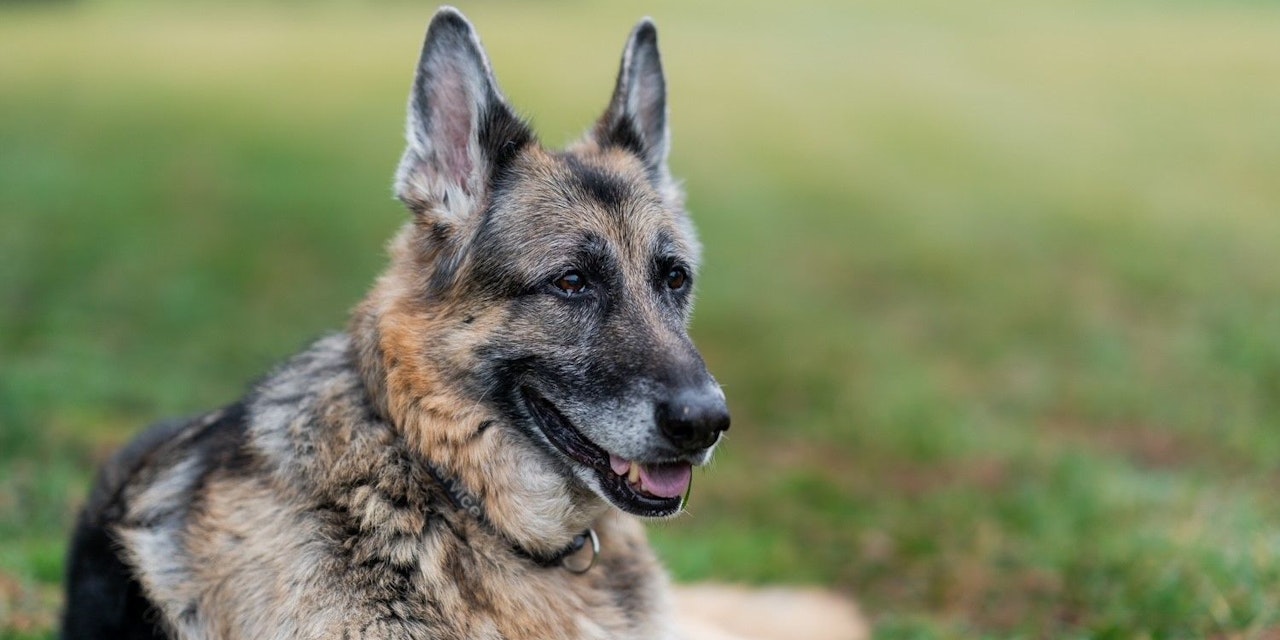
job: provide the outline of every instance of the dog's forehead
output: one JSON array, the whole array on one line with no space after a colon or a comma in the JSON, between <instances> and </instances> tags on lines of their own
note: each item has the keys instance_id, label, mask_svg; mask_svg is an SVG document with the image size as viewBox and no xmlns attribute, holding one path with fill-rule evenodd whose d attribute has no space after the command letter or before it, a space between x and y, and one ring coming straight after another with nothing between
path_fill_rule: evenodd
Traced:
<instances>
[{"instance_id":1,"label":"dog's forehead","mask_svg":"<svg viewBox=\"0 0 1280 640\"><path fill-rule=\"evenodd\" d=\"M523 240L522 251L528 259L542 261L562 259L580 250L584 239L589 238L604 242L624 260L648 261L655 252L670 254L691 261L697 260L696 244L690 236L683 212L668 205L654 187L642 163L628 153L618 151L590 152L547 152L539 151L525 155L495 205L490 223L506 237Z\"/></svg>"}]
</instances>

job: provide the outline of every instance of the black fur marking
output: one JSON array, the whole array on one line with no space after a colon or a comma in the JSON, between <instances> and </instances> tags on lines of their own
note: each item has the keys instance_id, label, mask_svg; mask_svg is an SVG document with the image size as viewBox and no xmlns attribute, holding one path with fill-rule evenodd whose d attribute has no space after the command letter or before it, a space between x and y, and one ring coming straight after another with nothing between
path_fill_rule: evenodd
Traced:
<instances>
[{"instance_id":1,"label":"black fur marking","mask_svg":"<svg viewBox=\"0 0 1280 640\"><path fill-rule=\"evenodd\" d=\"M679 251L669 231L664 229L658 231L652 244L651 251L654 256L669 256L673 257L678 256Z\"/></svg>"},{"instance_id":2,"label":"black fur marking","mask_svg":"<svg viewBox=\"0 0 1280 640\"><path fill-rule=\"evenodd\" d=\"M167 638L164 629L154 622L156 611L153 604L144 596L140 585L120 556L119 550L104 524L85 513L79 521L72 542L67 574L68 598L62 622L62 639L68 640L109 638L127 640L150 640Z\"/></svg>"},{"instance_id":3,"label":"black fur marking","mask_svg":"<svg viewBox=\"0 0 1280 640\"><path fill-rule=\"evenodd\" d=\"M622 290L622 268L606 240L593 234L586 234L580 243L578 252L573 258L575 265L587 275L595 296L600 301L599 316L606 316L617 304L616 298Z\"/></svg>"},{"instance_id":4,"label":"black fur marking","mask_svg":"<svg viewBox=\"0 0 1280 640\"><path fill-rule=\"evenodd\" d=\"M120 550L109 529L123 516L123 486L166 445L183 432L190 423L187 419L159 423L133 441L107 464L100 474L86 506L78 519L67 561L67 601L62 620L62 636L65 640L111 638L130 640L146 640L166 638L164 630L156 623L157 609L145 596L139 583L120 555Z\"/></svg>"},{"instance_id":5,"label":"black fur marking","mask_svg":"<svg viewBox=\"0 0 1280 640\"><path fill-rule=\"evenodd\" d=\"M187 449L200 461L200 471L190 491L192 499L184 516L189 519L202 513L205 507L203 499L206 494L205 487L215 475L225 473L234 475L247 474L258 462L253 453L246 448L248 410L243 402L232 405L219 412L217 418L194 434L186 444Z\"/></svg>"},{"instance_id":6,"label":"black fur marking","mask_svg":"<svg viewBox=\"0 0 1280 640\"><path fill-rule=\"evenodd\" d=\"M351 575L355 584L376 587L375 591L382 594L371 597L370 601L387 610L389 616L428 625L428 621L415 616L409 617L394 612L404 600L412 598L423 599L428 597L419 587L417 565L411 560L407 563L385 555L385 549L373 543L362 526L360 516L352 512L349 506L335 501L321 501L315 504L314 512L330 531L337 543L333 550L347 573ZM381 491L379 496L395 505L408 504L408 499L391 497ZM356 486L374 486L366 483L361 483Z\"/></svg>"},{"instance_id":7,"label":"black fur marking","mask_svg":"<svg viewBox=\"0 0 1280 640\"><path fill-rule=\"evenodd\" d=\"M432 242L443 243L447 241L450 235L450 226L440 221L433 221L430 226L430 231L428 236ZM443 204L447 207L447 193L443 197L445 201Z\"/></svg>"},{"instance_id":8,"label":"black fur marking","mask_svg":"<svg viewBox=\"0 0 1280 640\"><path fill-rule=\"evenodd\" d=\"M434 269L428 281L426 295L433 298L440 298L451 289L455 282L457 274L461 267L466 254L466 250L454 243L442 248L436 259Z\"/></svg>"},{"instance_id":9,"label":"black fur marking","mask_svg":"<svg viewBox=\"0 0 1280 640\"><path fill-rule=\"evenodd\" d=\"M576 189L607 208L615 209L621 206L633 193L632 187L626 180L603 169L583 162L575 156L567 154L563 156L575 180Z\"/></svg>"},{"instance_id":10,"label":"black fur marking","mask_svg":"<svg viewBox=\"0 0 1280 640\"><path fill-rule=\"evenodd\" d=\"M478 140L485 156L489 161L489 178L487 182L491 189L494 182L502 179L509 170L519 152L534 141L534 136L530 128L512 113L509 109L491 89L489 103L484 109L479 120Z\"/></svg>"},{"instance_id":11,"label":"black fur marking","mask_svg":"<svg viewBox=\"0 0 1280 640\"><path fill-rule=\"evenodd\" d=\"M607 148L618 148L629 152L642 159L647 159L649 151L637 127L631 117L624 115L619 115L613 118L607 118L599 123L596 130L596 137L599 144Z\"/></svg>"}]
</instances>

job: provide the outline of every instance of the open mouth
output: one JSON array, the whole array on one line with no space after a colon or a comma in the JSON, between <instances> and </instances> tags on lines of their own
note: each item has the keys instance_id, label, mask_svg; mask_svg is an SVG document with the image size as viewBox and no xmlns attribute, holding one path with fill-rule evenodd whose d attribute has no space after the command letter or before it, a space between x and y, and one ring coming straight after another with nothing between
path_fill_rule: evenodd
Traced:
<instances>
[{"instance_id":1,"label":"open mouth","mask_svg":"<svg viewBox=\"0 0 1280 640\"><path fill-rule=\"evenodd\" d=\"M663 517L673 515L679 511L691 482L692 466L688 461L641 462L627 460L606 451L589 440L579 431L551 403L525 386L520 392L536 424L551 444L572 460L593 471L604 494L614 505L629 513L645 517Z\"/></svg>"}]
</instances>

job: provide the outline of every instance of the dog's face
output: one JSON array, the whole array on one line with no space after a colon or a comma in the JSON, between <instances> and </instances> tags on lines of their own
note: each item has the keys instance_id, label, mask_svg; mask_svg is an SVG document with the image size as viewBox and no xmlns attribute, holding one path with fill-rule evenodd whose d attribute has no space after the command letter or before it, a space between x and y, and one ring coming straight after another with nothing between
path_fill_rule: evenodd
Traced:
<instances>
[{"instance_id":1,"label":"dog's face","mask_svg":"<svg viewBox=\"0 0 1280 640\"><path fill-rule=\"evenodd\" d=\"M511 429L532 443L546 466L629 513L653 517L677 514L690 482L691 466L705 464L730 421L723 395L687 335L699 251L692 227L668 172L665 87L654 27L648 20L637 26L627 43L613 100L586 139L562 152L544 150L503 100L473 29L459 13L443 9L429 27L410 102L408 146L397 175L396 194L416 216L399 252L416 276L404 292L422 327L409 333L415 344L396 348L422 350L419 376L453 388L460 398L491 409L496 428Z\"/></svg>"}]
</instances>

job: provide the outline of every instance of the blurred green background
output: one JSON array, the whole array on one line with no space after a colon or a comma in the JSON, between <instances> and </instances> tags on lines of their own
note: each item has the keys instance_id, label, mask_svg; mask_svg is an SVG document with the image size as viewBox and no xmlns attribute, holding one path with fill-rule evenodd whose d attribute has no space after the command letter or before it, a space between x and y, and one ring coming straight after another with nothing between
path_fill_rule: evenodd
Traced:
<instances>
[{"instance_id":1,"label":"blurred green background","mask_svg":"<svg viewBox=\"0 0 1280 640\"><path fill-rule=\"evenodd\" d=\"M1280 6L1263 2L1136 1L678 2L646 3L462 2L484 38L505 91L552 145L574 139L605 106L625 33L643 13L657 18L669 75L676 173L683 178L707 251L694 336L731 399L735 426L713 469L698 476L690 517L652 527L654 541L679 579L826 584L861 601L881 638L977 637L1274 638L1280 633L1280 109ZM384 263L383 245L406 215L389 196L412 67L433 5L402 2L157 3L91 1L0 5L0 638L49 637L56 614L67 533L96 465L149 420L222 405L275 362L343 321Z\"/></svg>"}]
</instances>

